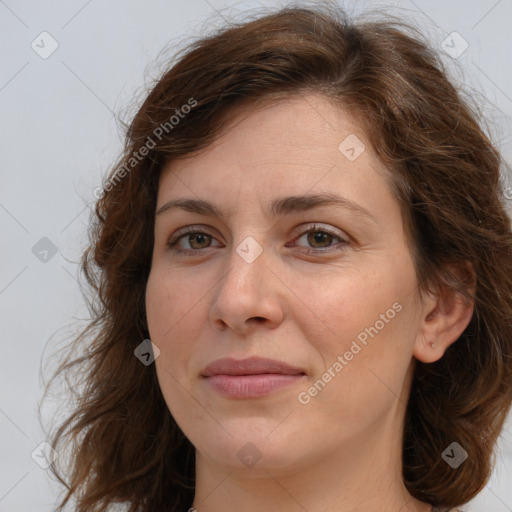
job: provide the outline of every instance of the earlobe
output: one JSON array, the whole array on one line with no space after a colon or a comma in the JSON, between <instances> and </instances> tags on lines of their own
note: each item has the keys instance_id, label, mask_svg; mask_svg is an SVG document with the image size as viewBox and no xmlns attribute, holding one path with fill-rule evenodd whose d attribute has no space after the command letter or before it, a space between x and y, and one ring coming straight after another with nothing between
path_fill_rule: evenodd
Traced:
<instances>
[{"instance_id":1,"label":"earlobe","mask_svg":"<svg viewBox=\"0 0 512 512\"><path fill-rule=\"evenodd\" d=\"M472 266L468 261L456 267L451 266L447 275L453 284L458 283L463 284L468 296L455 289L447 284L442 284L438 293L429 295L424 302L423 318L421 322L413 354L415 358L427 364L441 359L448 347L457 341L470 322L474 311L474 304L473 300L476 282L476 276Z\"/></svg>"},{"instance_id":2,"label":"earlobe","mask_svg":"<svg viewBox=\"0 0 512 512\"><path fill-rule=\"evenodd\" d=\"M419 360L426 363L431 363L441 359L447 347L442 348L440 344L433 341L422 340L417 341L415 349L413 353L414 357Z\"/></svg>"}]
</instances>

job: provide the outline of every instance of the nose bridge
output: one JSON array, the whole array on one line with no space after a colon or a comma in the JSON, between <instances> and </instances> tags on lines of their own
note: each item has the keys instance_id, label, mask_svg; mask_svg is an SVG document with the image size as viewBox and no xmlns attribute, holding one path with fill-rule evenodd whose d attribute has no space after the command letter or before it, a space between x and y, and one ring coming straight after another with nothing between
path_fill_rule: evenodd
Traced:
<instances>
[{"instance_id":1,"label":"nose bridge","mask_svg":"<svg viewBox=\"0 0 512 512\"><path fill-rule=\"evenodd\" d=\"M232 247L231 253L228 257L227 271L222 282L219 285L229 287L232 291L236 291L241 294L248 292L253 293L257 292L259 287L261 292L263 283L261 278L266 269L266 256L264 253L263 243L258 242L254 236L247 236Z\"/></svg>"},{"instance_id":2,"label":"nose bridge","mask_svg":"<svg viewBox=\"0 0 512 512\"><path fill-rule=\"evenodd\" d=\"M262 269L265 267L264 260L264 246L268 248L266 241L268 233L267 226L264 224L266 220L263 214L261 201L253 197L254 190L247 190L248 184L245 183L242 191L242 184L237 196L237 213L235 225L233 227L233 244L232 251L228 258L228 267L237 273L241 273L242 279L246 274L249 278L254 271L254 268Z\"/></svg>"},{"instance_id":3,"label":"nose bridge","mask_svg":"<svg viewBox=\"0 0 512 512\"><path fill-rule=\"evenodd\" d=\"M282 317L280 305L269 274L267 250L264 249L264 244L260 237L261 243L256 240L256 236L249 235L231 247L231 251L226 261L226 271L219 284L213 300L211 311L213 322L225 324L234 329L242 330L249 319L253 318L264 319L273 323L278 322Z\"/></svg>"}]
</instances>

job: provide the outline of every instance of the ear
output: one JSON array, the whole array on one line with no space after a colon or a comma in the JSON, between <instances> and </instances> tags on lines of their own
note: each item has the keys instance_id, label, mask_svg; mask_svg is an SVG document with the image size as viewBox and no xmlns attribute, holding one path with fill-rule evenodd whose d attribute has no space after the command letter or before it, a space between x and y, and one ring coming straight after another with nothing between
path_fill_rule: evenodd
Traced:
<instances>
[{"instance_id":1,"label":"ear","mask_svg":"<svg viewBox=\"0 0 512 512\"><path fill-rule=\"evenodd\" d=\"M473 299L476 287L476 275L470 262L464 261L459 264L450 265L446 270L445 275L450 282L461 282L468 285L468 289L471 299L444 284L441 285L441 290L435 294L428 294L423 301L422 316L413 354L419 360L426 363L434 362L442 358L447 348L458 339L471 320L474 309Z\"/></svg>"}]
</instances>

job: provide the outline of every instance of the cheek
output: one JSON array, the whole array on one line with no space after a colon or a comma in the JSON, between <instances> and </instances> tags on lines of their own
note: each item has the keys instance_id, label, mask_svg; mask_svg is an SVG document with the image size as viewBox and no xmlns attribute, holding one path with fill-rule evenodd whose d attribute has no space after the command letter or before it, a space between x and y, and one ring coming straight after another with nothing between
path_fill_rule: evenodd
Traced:
<instances>
[{"instance_id":1,"label":"cheek","mask_svg":"<svg viewBox=\"0 0 512 512\"><path fill-rule=\"evenodd\" d=\"M200 297L195 298L194 292L195 288L190 281L190 277L186 277L179 272L175 272L165 268L163 265L155 265L152 269L149 276L146 289L146 307L149 329L153 329L156 335L162 336L162 333L169 332L185 318L188 311L192 309L193 305Z\"/></svg>"},{"instance_id":2,"label":"cheek","mask_svg":"<svg viewBox=\"0 0 512 512\"><path fill-rule=\"evenodd\" d=\"M381 327L380 315L391 309L389 316L394 316L393 304L401 299L401 291L395 280L383 277L387 272L374 270L363 272L353 268L337 272L332 272L330 276L318 276L312 281L311 275L305 275L295 281L293 292L301 299L296 302L298 308L302 306L302 314L292 314L293 318L300 323L301 327L307 338L321 353L338 354L350 348L351 341L366 328L372 327L377 321Z\"/></svg>"},{"instance_id":3,"label":"cheek","mask_svg":"<svg viewBox=\"0 0 512 512\"><path fill-rule=\"evenodd\" d=\"M166 271L158 273L152 271L149 277L146 289L146 308L149 332L151 341L157 345L160 350L160 355L155 361L157 377L159 385L169 410L180 427L187 431L191 428L187 422L205 421L201 414L201 410L191 406L190 394L187 389L189 377L188 373L189 363L194 354L195 347L194 340L198 339L202 323L200 317L204 317L204 307L200 301L201 296L194 292L194 287L190 286L190 281L185 282L179 277L179 273L174 273L172 277Z\"/></svg>"},{"instance_id":4,"label":"cheek","mask_svg":"<svg viewBox=\"0 0 512 512\"><path fill-rule=\"evenodd\" d=\"M311 277L305 276L297 285L301 297L306 297L304 310L308 314L294 317L302 318L300 328L319 356L317 368L330 369L338 360L338 356L343 357L343 369L336 372L336 382L349 394L365 396L371 401L372 389L381 387L385 392L385 386L379 383L379 377L394 389L399 387L411 360L413 350L415 317L411 291L415 289L415 270L404 261L383 261L381 265L369 265L366 272L351 270L339 273L337 278L315 280L317 287L311 288ZM336 388L336 384L328 387Z\"/></svg>"},{"instance_id":5,"label":"cheek","mask_svg":"<svg viewBox=\"0 0 512 512\"><path fill-rule=\"evenodd\" d=\"M201 322L198 317L204 315L204 305L201 300L203 293L195 292L196 288L192 287L189 280L180 279L179 273L175 273L171 276L169 272L151 272L146 289L146 310L150 339L161 349L161 354L156 363L163 363L174 371L175 367L181 369L185 367L181 364L188 356L193 347L192 341L201 327Z\"/></svg>"}]
</instances>

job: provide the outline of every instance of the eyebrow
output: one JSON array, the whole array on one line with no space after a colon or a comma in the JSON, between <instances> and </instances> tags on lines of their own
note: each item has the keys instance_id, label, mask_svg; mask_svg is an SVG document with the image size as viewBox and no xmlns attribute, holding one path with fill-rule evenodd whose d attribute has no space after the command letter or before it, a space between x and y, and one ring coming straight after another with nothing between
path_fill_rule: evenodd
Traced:
<instances>
[{"instance_id":1,"label":"eyebrow","mask_svg":"<svg viewBox=\"0 0 512 512\"><path fill-rule=\"evenodd\" d=\"M323 206L335 206L347 209L354 213L367 218L377 223L376 218L366 209L360 205L346 198L334 194L326 193L327 194L304 195L289 196L272 201L268 207L268 211L271 216L275 217L287 214L308 211L315 208ZM176 198L167 202L157 210L156 215L160 215L166 212L177 209L181 209L188 212L225 219L231 217L231 214L223 210L217 206L207 201L201 199L185 198Z\"/></svg>"}]
</instances>

